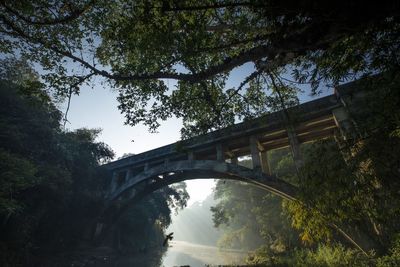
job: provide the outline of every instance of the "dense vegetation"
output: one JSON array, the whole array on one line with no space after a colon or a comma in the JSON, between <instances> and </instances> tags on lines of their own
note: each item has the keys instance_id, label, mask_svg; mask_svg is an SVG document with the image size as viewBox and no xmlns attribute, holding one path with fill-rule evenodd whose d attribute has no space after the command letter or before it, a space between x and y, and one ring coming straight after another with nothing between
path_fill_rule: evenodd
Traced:
<instances>
[{"instance_id":1,"label":"dense vegetation","mask_svg":"<svg viewBox=\"0 0 400 267\"><path fill-rule=\"evenodd\" d=\"M400 264L399 251L400 177L399 168L400 134L400 93L398 74L385 74L359 84L366 93L366 99L357 103L357 108L350 109L359 133L357 138L346 141L327 140L308 145L303 145L304 167L297 173L289 150L272 151L269 156L273 173L281 178L299 186L301 194L301 203L285 201L252 186L235 182L218 182L216 189L216 197L219 202L212 210L215 225L222 227L227 232L220 245L257 250L249 259L249 263L262 263L266 265L331 266L363 266L367 265L388 266L396 266ZM357 241L361 247L372 249L365 255L350 243L343 239L332 225L339 226ZM298 176L302 176L304 182L299 182ZM241 163L251 166L249 161Z\"/></svg>"},{"instance_id":2,"label":"dense vegetation","mask_svg":"<svg viewBox=\"0 0 400 267\"><path fill-rule=\"evenodd\" d=\"M227 182L218 184L216 194L220 202L213 210L216 225L225 225L229 231L220 244L259 250L250 262L264 262L294 259L281 264L302 265L375 264L381 266L399 266L399 159L400 117L399 112L400 6L397 1L294 1L254 0L245 1L143 0L131 1L81 0L5 0L0 2L0 52L5 56L22 57L44 69L42 77L55 96L63 99L79 93L82 84L94 85L95 77L118 90L119 109L125 114L128 125L143 123L155 131L162 121L175 116L183 119L182 138L216 129L278 109L282 109L298 103L298 94L307 87L307 93L316 94L325 86L332 87L342 82L367 77L362 87L369 92L365 102L357 104L358 112L350 110L356 123L355 136L345 142L329 140L303 148L304 165L298 164L298 153L293 153L296 167L292 166L290 154L282 152L272 155L274 172L300 188L300 202L286 202L251 187ZM104 179L98 162L109 160L112 154L108 147L96 141L97 130L82 129L70 133L60 129L60 115L31 71L19 75L4 75L1 82L2 91L0 149L1 164L0 215L3 222L0 249L8 255L7 262L26 258L19 256L56 247L73 247L82 241L78 238L87 235L81 226L87 224L92 213L98 209ZM148 230L140 233L131 227L133 217L127 213L119 223L127 227L128 235L115 231L107 242L123 252L144 242L129 238L149 231L158 236L169 221L169 192L160 191L154 201L147 201L145 207L130 211L150 218L150 225L144 219L137 222ZM360 247L374 248L374 252L353 250L336 232L340 228L349 234ZM235 85L230 85L232 72L244 65Z\"/></svg>"},{"instance_id":3,"label":"dense vegetation","mask_svg":"<svg viewBox=\"0 0 400 267\"><path fill-rule=\"evenodd\" d=\"M252 185L241 182L232 181L218 180L215 190L215 197L218 202L218 204L211 208L214 224L224 230L224 234L218 243L219 246L249 250L255 250L262 246L272 246L279 250L285 250L286 246L295 246L297 241L297 233L291 227L286 217L283 213L282 202L280 198ZM280 176L287 173L293 168L291 158L287 150L283 151L274 151L271 163L277 163L272 165L274 173ZM241 165L251 168L251 160L246 159L240 162ZM280 163L276 162L277 155L285 156Z\"/></svg>"},{"instance_id":4,"label":"dense vegetation","mask_svg":"<svg viewBox=\"0 0 400 267\"><path fill-rule=\"evenodd\" d=\"M61 112L57 109L32 70L22 62L7 62L3 61L1 65L0 94L0 230L0 266L26 265L31 266L44 264L42 260L51 258L53 254L64 253L78 249L82 250L91 246L91 241L95 219L99 216L103 208L105 191L109 183L109 175L99 165L113 158L114 154L106 144L95 141L101 130L93 129L80 129L73 131L64 131L61 126ZM178 185L180 194L172 187L165 188L142 200L141 205L131 207L115 225L108 238L101 245L108 246L120 253L134 253L153 250L162 251L162 246L165 228L170 224L171 204L175 204L175 209L184 206L187 198L184 187ZM59 263L67 265L71 258ZM173 200L178 196L183 196L177 201ZM57 264L49 262L49 267Z\"/></svg>"}]
</instances>

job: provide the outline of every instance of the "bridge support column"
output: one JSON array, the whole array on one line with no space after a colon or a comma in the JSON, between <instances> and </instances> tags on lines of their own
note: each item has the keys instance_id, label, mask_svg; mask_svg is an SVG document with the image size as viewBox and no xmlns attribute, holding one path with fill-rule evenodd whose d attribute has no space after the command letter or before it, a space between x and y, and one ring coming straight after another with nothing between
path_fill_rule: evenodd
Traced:
<instances>
[{"instance_id":1,"label":"bridge support column","mask_svg":"<svg viewBox=\"0 0 400 267\"><path fill-rule=\"evenodd\" d=\"M118 172L116 171L115 170L112 174L112 176L110 186L110 192L112 193L116 190L118 181Z\"/></svg>"},{"instance_id":2,"label":"bridge support column","mask_svg":"<svg viewBox=\"0 0 400 267\"><path fill-rule=\"evenodd\" d=\"M253 169L256 170L261 170L261 164L260 153L258 147L258 141L255 136L251 136L250 139L250 146L252 161Z\"/></svg>"},{"instance_id":3,"label":"bridge support column","mask_svg":"<svg viewBox=\"0 0 400 267\"><path fill-rule=\"evenodd\" d=\"M195 160L195 156L193 151L189 151L188 154L188 160L191 161Z\"/></svg>"},{"instance_id":4,"label":"bridge support column","mask_svg":"<svg viewBox=\"0 0 400 267\"><path fill-rule=\"evenodd\" d=\"M265 150L260 153L261 163L261 165L263 173L268 174L266 175L270 175L272 174L271 172L270 165L268 161L268 151Z\"/></svg>"},{"instance_id":5,"label":"bridge support column","mask_svg":"<svg viewBox=\"0 0 400 267\"><path fill-rule=\"evenodd\" d=\"M128 181L132 175L132 170L130 169L129 168L126 172L124 181L122 182L124 183Z\"/></svg>"},{"instance_id":6,"label":"bridge support column","mask_svg":"<svg viewBox=\"0 0 400 267\"><path fill-rule=\"evenodd\" d=\"M168 166L170 162L169 158L166 158L164 161L164 168L168 168Z\"/></svg>"},{"instance_id":7,"label":"bridge support column","mask_svg":"<svg viewBox=\"0 0 400 267\"><path fill-rule=\"evenodd\" d=\"M238 162L238 158L236 157L232 157L231 159L231 163L234 164L236 164L237 166Z\"/></svg>"},{"instance_id":8,"label":"bridge support column","mask_svg":"<svg viewBox=\"0 0 400 267\"><path fill-rule=\"evenodd\" d=\"M287 129L288 139L292 153L294 162L297 170L298 172L304 164L303 156L302 158L300 147L300 144L294 129L291 125Z\"/></svg>"},{"instance_id":9,"label":"bridge support column","mask_svg":"<svg viewBox=\"0 0 400 267\"><path fill-rule=\"evenodd\" d=\"M223 145L219 143L219 144L216 145L216 155L217 161L224 161L225 157L224 159L224 154L222 146Z\"/></svg>"},{"instance_id":10,"label":"bridge support column","mask_svg":"<svg viewBox=\"0 0 400 267\"><path fill-rule=\"evenodd\" d=\"M190 165L192 165L195 159L195 155L193 151L189 151L187 155L188 159Z\"/></svg>"},{"instance_id":11,"label":"bridge support column","mask_svg":"<svg viewBox=\"0 0 400 267\"><path fill-rule=\"evenodd\" d=\"M356 131L353 122L352 122L348 113L345 107L340 107L333 110L332 111L333 116L336 124L339 129L342 136L345 141L351 139L355 139L356 137Z\"/></svg>"}]
</instances>

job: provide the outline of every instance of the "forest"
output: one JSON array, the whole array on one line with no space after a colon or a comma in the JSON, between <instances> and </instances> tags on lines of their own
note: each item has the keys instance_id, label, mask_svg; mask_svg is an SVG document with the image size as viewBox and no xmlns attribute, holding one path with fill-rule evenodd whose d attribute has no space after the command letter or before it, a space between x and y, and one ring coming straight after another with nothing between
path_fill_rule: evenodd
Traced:
<instances>
[{"instance_id":1,"label":"forest","mask_svg":"<svg viewBox=\"0 0 400 267\"><path fill-rule=\"evenodd\" d=\"M220 247L246 249L254 252L247 259L249 264L265 266L349 266L396 266L400 261L400 246L398 217L400 205L399 190L399 169L398 152L400 148L399 115L398 107L400 102L399 77L386 74L374 78L367 83L368 96L354 115L361 138L343 142L330 139L302 146L305 163L302 169L296 171L291 153L287 148L270 152L270 165L275 175L298 186L301 190L301 203L286 201L263 190L242 182L218 180L214 193L217 204L211 208L214 224L219 230L214 234ZM35 72L24 62L3 61L1 85L1 207L2 227L1 242L2 266L16 266L20 264L53 264L61 252L78 250L85 251L96 246L92 243L93 219L102 209L104 194L109 182L106 171L99 166L111 160L115 154L106 144L95 141L100 129L79 129L71 132L63 130L61 124L62 115L44 89ZM172 211L185 207L188 196L183 183L157 191L130 208L116 224L102 245L119 254L138 254L150 251L158 253L159 259L165 249L162 245L166 228L170 225ZM349 235L363 235L361 247L370 247L371 251L361 251L342 238L334 228L330 227L331 223L344 226ZM251 167L251 160L245 159L239 163L244 166ZM75 256L65 255L61 259L66 262ZM366 110L373 115L365 119ZM300 174L305 182L299 183ZM202 231L200 222L198 231Z\"/></svg>"},{"instance_id":2,"label":"forest","mask_svg":"<svg viewBox=\"0 0 400 267\"><path fill-rule=\"evenodd\" d=\"M0 117L1 166L0 171L0 216L2 224L0 230L0 266L69 266L76 256L60 254L77 250L84 251L100 245L93 244L93 225L103 209L105 193L109 185L109 174L99 166L115 157L113 151L106 144L95 141L100 129L80 129L73 131L65 131L62 126L62 115L46 92L36 73L23 62L2 61L0 93L1 94ZM116 253L137 253L150 249L161 254L163 250L164 229L171 223L170 218L172 210L183 207L188 197L184 190L175 191L173 186L155 192L151 197L132 207L116 223L108 237L101 245L111 248L105 255ZM172 200L181 196L180 202ZM183 188L176 184L175 188Z\"/></svg>"},{"instance_id":3,"label":"forest","mask_svg":"<svg viewBox=\"0 0 400 267\"><path fill-rule=\"evenodd\" d=\"M283 200L263 190L241 182L218 180L214 192L216 203L211 210L219 247L252 250L246 262L250 266L400 266L400 64L400 6L398 1L373 2L367 1L276 1L270 0L194 1L139 0L135 1L77 0L5 0L0 3L0 266L108 266L119 255L141 255L153 252L151 266L160 265L165 248L163 243L173 212L178 212L186 206L189 196L183 183L165 187L142 199L139 205L132 205L113 225L107 236L99 243L93 240L95 220L102 212L110 175L101 165L116 158L111 148L98 140L102 130L84 128L72 130L65 129L71 99L89 87L99 87L117 92L118 108L125 118L126 126L145 125L150 132L156 132L166 120L177 117L182 121L181 138L187 139L299 104L304 96L314 97L354 80L366 96L350 112L355 128L350 139L338 133L335 137L301 145L302 164L298 164L298 155L290 149L271 151L269 155L272 174L299 188L299 201ZM251 162L245 157L240 164L250 166ZM61 103L67 103L67 109L61 110ZM292 126L287 115L288 130Z\"/></svg>"}]
</instances>

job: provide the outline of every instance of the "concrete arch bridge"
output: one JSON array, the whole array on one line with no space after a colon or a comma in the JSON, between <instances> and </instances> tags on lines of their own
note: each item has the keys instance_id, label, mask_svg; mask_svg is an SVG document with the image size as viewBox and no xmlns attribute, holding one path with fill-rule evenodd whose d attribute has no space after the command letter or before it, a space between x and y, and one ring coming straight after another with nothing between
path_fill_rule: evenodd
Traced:
<instances>
[{"instance_id":1,"label":"concrete arch bridge","mask_svg":"<svg viewBox=\"0 0 400 267\"><path fill-rule=\"evenodd\" d=\"M363 96L362 91L353 89L353 84L348 84L335 89L335 93L282 111L272 113L193 138L168 145L139 154L127 157L104 165L111 173L109 191L106 197L106 209L102 217L103 222L97 224L95 236L100 235L111 222L121 215L128 206L144 196L164 186L189 179L208 178L218 178L238 180L254 184L286 199L295 200L297 193L296 187L276 177L270 170L268 159L268 151L287 147L291 147L296 165L300 166L302 162L299 145L334 136L344 139L354 138L355 132L355 125L349 115L349 106L358 98ZM250 156L252 160L252 169L238 165L238 157Z\"/></svg>"},{"instance_id":2,"label":"concrete arch bridge","mask_svg":"<svg viewBox=\"0 0 400 267\"><path fill-rule=\"evenodd\" d=\"M208 178L219 178L239 180L255 184L264 188L275 194L287 199L296 199L296 187L277 178L271 173L268 160L268 151L287 147L291 148L296 163L301 164L300 144L314 141L333 136L338 136L344 139L352 138L355 132L355 126L349 115L348 110L354 99L362 97L363 93L359 90L355 90L354 82L336 88L334 94L287 109L287 112L279 111L251 120L193 138L168 145L139 154L127 157L104 165L111 173L109 191L106 198L107 206L113 209L115 213L127 203L134 201L139 196L170 184L189 179ZM238 165L238 157L251 156L253 168L249 169Z\"/></svg>"}]
</instances>

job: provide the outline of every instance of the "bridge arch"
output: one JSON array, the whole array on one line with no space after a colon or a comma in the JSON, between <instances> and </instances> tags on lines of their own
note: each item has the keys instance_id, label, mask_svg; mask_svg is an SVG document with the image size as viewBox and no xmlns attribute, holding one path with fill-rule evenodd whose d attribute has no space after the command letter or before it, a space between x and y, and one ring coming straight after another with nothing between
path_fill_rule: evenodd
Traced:
<instances>
[{"instance_id":1,"label":"bridge arch","mask_svg":"<svg viewBox=\"0 0 400 267\"><path fill-rule=\"evenodd\" d=\"M251 169L237 164L224 161L212 160L182 160L155 166L132 175L131 170L127 170L121 171L122 177L129 177L121 182L120 186L110 193L107 197L105 207L101 217L98 221L94 234L95 239L102 240L112 226L125 211L130 207L146 196L157 190L169 185L187 180L198 179L222 179L242 181L264 189L285 199L292 200L296 200L297 188L291 184L279 179L275 176L262 172L261 168Z\"/></svg>"},{"instance_id":2,"label":"bridge arch","mask_svg":"<svg viewBox=\"0 0 400 267\"><path fill-rule=\"evenodd\" d=\"M300 152L300 144L314 141L338 135L339 131L345 138L348 132L352 133L350 119L338 95L331 95L293 107L283 111L278 111L253 120L247 121L222 129L131 156L106 164L105 168L111 172L110 187L107 197L107 206L133 198L140 190L144 192L145 187L151 190L159 185L166 185L189 179L206 178L221 178L245 181L264 188L281 197L292 200L296 199L296 188L272 175L269 164L268 152L273 150L287 147L291 149L296 167L301 167L303 161ZM253 170L238 165L238 157L251 156Z\"/></svg>"},{"instance_id":3,"label":"bridge arch","mask_svg":"<svg viewBox=\"0 0 400 267\"><path fill-rule=\"evenodd\" d=\"M309 142L333 136L348 119L347 114L336 95L332 95L316 100L286 110L293 121L289 123L285 111L280 111L268 114L255 120L247 121L222 129L189 139L180 141L139 154L130 156L104 165L111 173L110 189L106 197L105 210L102 217L110 224L111 218L118 218L130 203L134 203L142 197L164 186L189 179L208 178L219 178L244 181L263 188L277 195L290 200L296 200L297 188L271 174L268 157L268 152L275 149L290 147L293 153L295 162L302 162L300 154L300 144ZM238 157L250 156L252 161L252 169L238 165Z\"/></svg>"},{"instance_id":4,"label":"bridge arch","mask_svg":"<svg viewBox=\"0 0 400 267\"><path fill-rule=\"evenodd\" d=\"M100 229L96 229L95 238L102 239L102 237L119 217L133 204L137 203L140 199L161 188L182 181L194 179L225 179L242 181L257 186L285 199L296 202L299 189L295 186L280 179L275 176L263 173L261 169L252 169L232 163L212 160L183 160L181 161L171 162L170 164L162 166L156 166L133 176L114 192L108 196L108 204L103 215L103 222L96 226L101 225ZM365 254L367 250L362 248L357 241L338 226L329 222L328 226L334 229L348 241Z\"/></svg>"},{"instance_id":5,"label":"bridge arch","mask_svg":"<svg viewBox=\"0 0 400 267\"><path fill-rule=\"evenodd\" d=\"M108 196L109 203L123 199L128 200L134 197L138 192L137 186L141 185L150 189L147 191L154 191L155 188L158 188L178 182L194 179L222 179L237 180L250 183L263 188L283 198L290 200L295 200L297 188L294 186L272 175L265 174L259 169L255 170L232 163L212 160L184 160L180 161L171 162L167 165L159 165L130 177L117 189Z\"/></svg>"}]
</instances>

